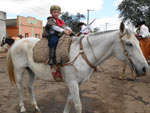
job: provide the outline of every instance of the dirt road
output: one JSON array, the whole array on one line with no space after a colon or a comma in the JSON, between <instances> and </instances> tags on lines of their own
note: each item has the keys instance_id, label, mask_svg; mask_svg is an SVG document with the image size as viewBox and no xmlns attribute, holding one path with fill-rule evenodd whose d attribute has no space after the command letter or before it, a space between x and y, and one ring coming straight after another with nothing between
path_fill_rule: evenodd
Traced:
<instances>
[{"instance_id":1,"label":"dirt road","mask_svg":"<svg viewBox=\"0 0 150 113\"><path fill-rule=\"evenodd\" d=\"M118 80L117 77L119 77L121 73L122 68L120 62L114 58L110 58L101 65L103 69L103 71L99 66L99 70L98 72L94 72L90 80L81 86L80 91L81 100L83 107L83 113L150 113L150 75L145 77L137 78L137 80L135 81L126 81ZM67 87L65 83L50 82L39 80L37 79L35 83L35 92L38 104L42 112L43 113L62 113L65 105L68 91ZM19 113L18 103L18 99L17 90L15 85L11 85L8 76L6 68L5 58L5 54L0 54L0 109L0 113ZM30 103L30 97L27 88L26 83L28 79L27 75L24 76L24 81L23 85L24 89L24 96L25 106L27 109L28 113L33 113L33 110ZM131 76L128 70L130 69L128 69L126 73L129 79ZM72 106L71 111L70 113L75 113L74 106Z\"/></svg>"}]
</instances>

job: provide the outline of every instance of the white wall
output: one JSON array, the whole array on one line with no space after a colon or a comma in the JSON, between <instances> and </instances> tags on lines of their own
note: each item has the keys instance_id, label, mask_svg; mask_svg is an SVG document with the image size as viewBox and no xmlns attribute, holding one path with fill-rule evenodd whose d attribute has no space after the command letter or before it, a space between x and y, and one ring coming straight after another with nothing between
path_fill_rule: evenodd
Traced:
<instances>
[{"instance_id":1,"label":"white wall","mask_svg":"<svg viewBox=\"0 0 150 113\"><path fill-rule=\"evenodd\" d=\"M6 17L6 13L1 11L0 12L0 45L1 43L2 38L6 36L6 21L5 23ZM6 51L5 50L5 49L1 47L0 48L0 52Z\"/></svg>"}]
</instances>

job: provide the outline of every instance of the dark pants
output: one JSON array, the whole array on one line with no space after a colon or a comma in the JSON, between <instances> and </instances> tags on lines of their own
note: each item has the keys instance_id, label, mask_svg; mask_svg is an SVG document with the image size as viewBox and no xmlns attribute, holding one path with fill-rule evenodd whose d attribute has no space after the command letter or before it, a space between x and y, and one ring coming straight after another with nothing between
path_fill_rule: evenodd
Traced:
<instances>
[{"instance_id":1,"label":"dark pants","mask_svg":"<svg viewBox=\"0 0 150 113\"><path fill-rule=\"evenodd\" d=\"M48 45L50 49L49 58L49 64L51 65L56 64L56 57L55 53L57 44L58 44L59 38L56 34L52 34L51 34L49 39L48 37Z\"/></svg>"},{"instance_id":2,"label":"dark pants","mask_svg":"<svg viewBox=\"0 0 150 113\"><path fill-rule=\"evenodd\" d=\"M51 34L49 39L48 37L48 46L51 48L56 48L57 44L58 44L59 38L56 34Z\"/></svg>"}]
</instances>

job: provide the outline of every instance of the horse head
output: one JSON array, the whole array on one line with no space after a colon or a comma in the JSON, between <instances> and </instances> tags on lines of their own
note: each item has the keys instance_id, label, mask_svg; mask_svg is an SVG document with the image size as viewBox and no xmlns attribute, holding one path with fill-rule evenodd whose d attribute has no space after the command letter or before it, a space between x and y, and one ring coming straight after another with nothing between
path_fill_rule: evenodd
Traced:
<instances>
[{"instance_id":1,"label":"horse head","mask_svg":"<svg viewBox=\"0 0 150 113\"><path fill-rule=\"evenodd\" d=\"M120 27L120 39L119 43L120 41L122 48L121 46L122 51L121 49L122 53L122 57L125 63L129 64L133 69L136 72L137 76L146 75L146 72L148 68L148 65L146 60L144 56L143 55L142 51L139 45L139 42L135 36L134 32L132 30L128 29L126 29L124 24L125 23L121 22Z\"/></svg>"},{"instance_id":2,"label":"horse head","mask_svg":"<svg viewBox=\"0 0 150 113\"><path fill-rule=\"evenodd\" d=\"M8 44L10 47L15 41L15 40L11 38L7 37L3 37L1 43L0 47L1 46L5 46L3 45Z\"/></svg>"}]
</instances>

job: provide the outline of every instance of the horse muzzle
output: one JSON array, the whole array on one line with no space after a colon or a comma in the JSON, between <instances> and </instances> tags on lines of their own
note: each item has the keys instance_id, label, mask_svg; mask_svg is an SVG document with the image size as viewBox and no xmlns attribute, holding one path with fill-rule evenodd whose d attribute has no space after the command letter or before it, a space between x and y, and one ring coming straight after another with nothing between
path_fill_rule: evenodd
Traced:
<instances>
[{"instance_id":1,"label":"horse muzzle","mask_svg":"<svg viewBox=\"0 0 150 113\"><path fill-rule=\"evenodd\" d=\"M146 67L142 67L139 71L137 68L134 68L135 71L138 78L139 77L146 76L147 74L147 68Z\"/></svg>"}]
</instances>

